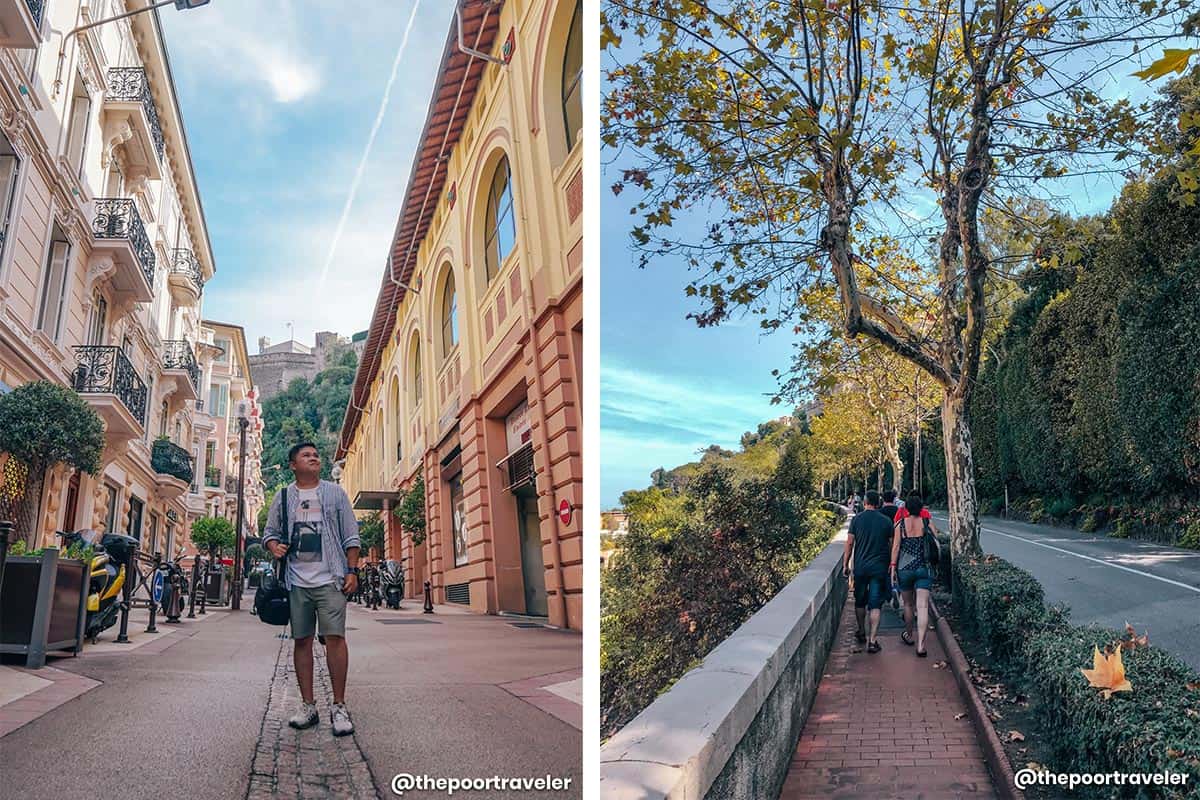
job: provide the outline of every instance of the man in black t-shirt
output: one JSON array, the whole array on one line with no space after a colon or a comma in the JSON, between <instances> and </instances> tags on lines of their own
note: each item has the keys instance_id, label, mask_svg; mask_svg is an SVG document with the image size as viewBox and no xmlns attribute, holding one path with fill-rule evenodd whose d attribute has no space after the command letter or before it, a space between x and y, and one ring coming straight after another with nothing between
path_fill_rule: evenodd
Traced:
<instances>
[{"instance_id":1,"label":"man in black t-shirt","mask_svg":"<svg viewBox=\"0 0 1200 800\"><path fill-rule=\"evenodd\" d=\"M851 571L850 560L853 554L855 610L858 627L856 637L859 643L867 643L867 652L876 653L880 651L877 635L882 606L886 595L892 521L879 511L880 499L878 492L868 491L865 498L865 511L852 518L843 557L843 575L848 577ZM868 610L870 619L870 636L863 632Z\"/></svg>"}]
</instances>

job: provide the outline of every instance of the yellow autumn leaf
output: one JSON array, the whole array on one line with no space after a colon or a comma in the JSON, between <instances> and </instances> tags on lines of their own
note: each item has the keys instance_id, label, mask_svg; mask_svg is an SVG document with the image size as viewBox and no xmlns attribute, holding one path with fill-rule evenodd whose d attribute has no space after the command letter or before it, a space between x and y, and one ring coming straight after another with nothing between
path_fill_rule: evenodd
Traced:
<instances>
[{"instance_id":1,"label":"yellow autumn leaf","mask_svg":"<svg viewBox=\"0 0 1200 800\"><path fill-rule=\"evenodd\" d=\"M1103 655L1097 646L1094 650L1093 669L1080 669L1093 687L1101 689L1105 699L1109 699L1114 691L1132 691L1132 686L1126 678L1120 649L1110 656Z\"/></svg>"},{"instance_id":2,"label":"yellow autumn leaf","mask_svg":"<svg viewBox=\"0 0 1200 800\"><path fill-rule=\"evenodd\" d=\"M1163 56L1149 65L1146 69L1133 73L1137 77L1147 80L1152 80L1163 77L1172 72L1181 73L1186 69L1192 55L1196 54L1200 49L1193 48L1179 49L1165 48Z\"/></svg>"}]
</instances>

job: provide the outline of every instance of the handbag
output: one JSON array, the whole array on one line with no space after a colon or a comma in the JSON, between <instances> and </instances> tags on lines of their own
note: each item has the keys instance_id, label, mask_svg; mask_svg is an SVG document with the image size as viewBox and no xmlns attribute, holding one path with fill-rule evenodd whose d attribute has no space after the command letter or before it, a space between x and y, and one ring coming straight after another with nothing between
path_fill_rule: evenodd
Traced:
<instances>
[{"instance_id":1,"label":"handbag","mask_svg":"<svg viewBox=\"0 0 1200 800\"><path fill-rule=\"evenodd\" d=\"M922 542L923 552L926 563L931 566L935 566L939 564L941 558L940 551L940 546L931 529L929 520L922 518L923 528Z\"/></svg>"},{"instance_id":2,"label":"handbag","mask_svg":"<svg viewBox=\"0 0 1200 800\"><path fill-rule=\"evenodd\" d=\"M264 575L255 595L254 604L255 611L260 620L270 625L283 626L290 622L290 605L289 592L284 583L284 570L291 553L290 549L283 559L277 559L274 571ZM281 489L280 500L282 527L284 534L283 543L288 544L287 500L286 487Z\"/></svg>"}]
</instances>

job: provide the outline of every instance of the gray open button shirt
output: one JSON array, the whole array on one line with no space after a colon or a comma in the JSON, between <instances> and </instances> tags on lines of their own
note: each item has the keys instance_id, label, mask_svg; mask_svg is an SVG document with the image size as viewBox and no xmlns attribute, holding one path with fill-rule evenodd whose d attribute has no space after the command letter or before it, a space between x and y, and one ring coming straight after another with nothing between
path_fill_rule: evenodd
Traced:
<instances>
[{"instance_id":1,"label":"gray open button shirt","mask_svg":"<svg viewBox=\"0 0 1200 800\"><path fill-rule=\"evenodd\" d=\"M322 536L322 549L326 563L335 579L340 582L349 570L345 551L350 548L360 547L357 520L346 492L338 485L321 479L317 488L322 510L323 525ZM271 541L290 542L290 532L281 529L280 493L276 493L269 510L262 544L265 549ZM299 504L298 490L294 481L287 486L288 512L289 523L295 520ZM284 585L291 589L288 570L284 570Z\"/></svg>"}]
</instances>

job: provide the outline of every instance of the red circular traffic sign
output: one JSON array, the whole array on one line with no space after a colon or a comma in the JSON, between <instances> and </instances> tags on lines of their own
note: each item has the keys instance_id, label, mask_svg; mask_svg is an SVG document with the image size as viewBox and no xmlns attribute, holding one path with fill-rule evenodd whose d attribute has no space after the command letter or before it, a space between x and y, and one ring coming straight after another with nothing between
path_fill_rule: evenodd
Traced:
<instances>
[{"instance_id":1,"label":"red circular traffic sign","mask_svg":"<svg viewBox=\"0 0 1200 800\"><path fill-rule=\"evenodd\" d=\"M560 520L564 525L570 524L572 518L573 508L569 500L563 499L560 503L558 511Z\"/></svg>"}]
</instances>

